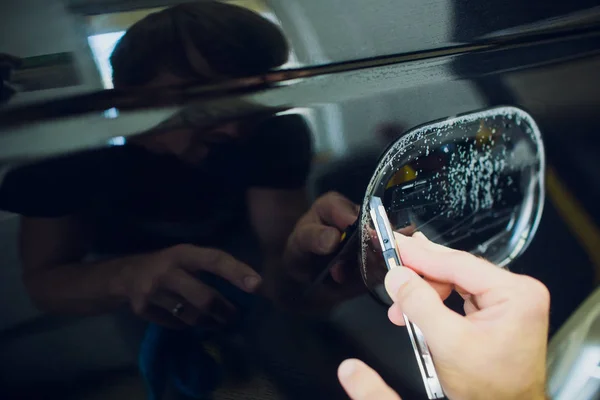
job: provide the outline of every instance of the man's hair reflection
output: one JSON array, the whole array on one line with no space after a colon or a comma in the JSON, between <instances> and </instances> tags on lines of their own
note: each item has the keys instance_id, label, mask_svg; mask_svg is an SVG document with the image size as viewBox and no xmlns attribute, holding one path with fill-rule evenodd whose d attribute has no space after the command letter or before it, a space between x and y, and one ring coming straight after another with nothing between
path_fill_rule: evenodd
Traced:
<instances>
[{"instance_id":1,"label":"man's hair reflection","mask_svg":"<svg viewBox=\"0 0 600 400\"><path fill-rule=\"evenodd\" d=\"M247 9L229 4L212 1L201 1L177 5L152 14L134 24L118 42L110 58L113 71L113 81L116 88L149 87L189 84L214 84L228 79L264 73L285 63L290 53L285 37L277 26L259 15ZM205 160L211 147L242 139L247 140L248 132L253 129L251 120L220 124L209 129L198 130L188 126L179 127L163 132L140 136L133 139L134 143L154 153L171 155L190 165L196 165Z\"/></svg>"},{"instance_id":2,"label":"man's hair reflection","mask_svg":"<svg viewBox=\"0 0 600 400\"><path fill-rule=\"evenodd\" d=\"M239 77L262 73L286 63L289 53L288 45L285 38L277 26L252 11L233 5L211 1L200 1L175 6L150 15L133 25L116 45L110 59L113 70L113 79L115 87L128 87L152 84L154 80L169 76L197 82L213 82L232 77Z\"/></svg>"}]
</instances>

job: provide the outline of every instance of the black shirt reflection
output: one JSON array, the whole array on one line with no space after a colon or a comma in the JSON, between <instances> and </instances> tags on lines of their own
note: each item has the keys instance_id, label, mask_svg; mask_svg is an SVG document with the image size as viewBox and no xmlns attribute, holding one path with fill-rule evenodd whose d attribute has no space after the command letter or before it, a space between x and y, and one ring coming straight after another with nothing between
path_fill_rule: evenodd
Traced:
<instances>
[{"instance_id":1,"label":"black shirt reflection","mask_svg":"<svg viewBox=\"0 0 600 400\"><path fill-rule=\"evenodd\" d=\"M49 312L89 314L113 310L118 303L112 299L94 298L93 293L99 292L112 278L98 273L98 279L85 277L86 271L103 266L104 260L117 262L131 255L144 255L184 243L221 250L261 272L262 266L279 256L294 225L306 208L304 189L311 161L311 134L302 116L292 114L263 116L259 118L235 120L200 129L188 126L132 137L125 145L67 155L14 169L6 176L0 191L0 207L23 215L22 251L26 282L39 307ZM289 53L287 42L277 27L257 14L236 6L212 1L204 1L172 7L148 16L131 27L117 45L111 57L115 87L121 89L224 82L228 79L260 74L285 64ZM316 360L322 353L316 347L299 353L286 342L278 344L263 332L260 324L245 337L252 343L241 352L260 353L263 366L266 350L274 360ZM303 330L293 320L285 320L269 330L288 326L283 337ZM207 367L199 362L184 365L183 372L189 374ZM183 346L181 354L196 354L197 346ZM173 303L158 310L173 320L169 310L176 308ZM214 388L215 382L209 382L198 389L205 393ZM174 336L166 342L183 344L185 336ZM206 337L188 337L191 343L201 343ZM181 301L174 293L166 293L171 302ZM305 387L312 378L307 376L301 384ZM247 356L238 354L237 364ZM271 373L282 372L267 365ZM184 313L194 307L186 303ZM285 356L282 351L297 354Z\"/></svg>"}]
</instances>

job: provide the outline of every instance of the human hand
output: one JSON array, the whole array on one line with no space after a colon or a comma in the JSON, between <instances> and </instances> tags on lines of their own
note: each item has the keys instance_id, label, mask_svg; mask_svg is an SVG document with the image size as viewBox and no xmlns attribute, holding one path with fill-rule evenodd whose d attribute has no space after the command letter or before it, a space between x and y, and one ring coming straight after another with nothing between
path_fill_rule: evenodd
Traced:
<instances>
[{"instance_id":1,"label":"human hand","mask_svg":"<svg viewBox=\"0 0 600 400\"><path fill-rule=\"evenodd\" d=\"M549 303L549 293L543 284L532 278L503 270L484 260L464 252L449 249L431 242L418 232L412 238L396 235L402 261L408 268L395 268L386 275L386 288L394 302L388 313L390 320L397 325L404 325L403 313L420 328L429 344L438 374L446 394L451 399L545 399L545 365L547 346ZM351 398L356 400L377 398L383 400L400 399L374 371L358 360L347 360L339 368L339 379ZM436 291L419 275L435 281L451 284L464 299L464 317L445 307Z\"/></svg>"},{"instance_id":2,"label":"human hand","mask_svg":"<svg viewBox=\"0 0 600 400\"><path fill-rule=\"evenodd\" d=\"M284 262L287 272L299 282L311 282L326 265L322 261L337 250L340 244L342 232L357 220L360 207L338 193L330 192L317 199L309 210L299 220L295 226L287 242L284 258ZM331 274L335 281L340 282L343 278L341 268L332 268Z\"/></svg>"},{"instance_id":3,"label":"human hand","mask_svg":"<svg viewBox=\"0 0 600 400\"><path fill-rule=\"evenodd\" d=\"M123 260L124 265L112 284L112 291L118 296L128 300L135 314L153 322L173 328L200 324L204 327L218 327L234 319L236 314L235 307L214 289L197 279L195 275L202 272L208 272L225 279L246 292L252 292L261 284L261 278L253 269L237 260L228 254L216 249L202 248L191 245L179 245L154 253L131 257Z\"/></svg>"}]
</instances>

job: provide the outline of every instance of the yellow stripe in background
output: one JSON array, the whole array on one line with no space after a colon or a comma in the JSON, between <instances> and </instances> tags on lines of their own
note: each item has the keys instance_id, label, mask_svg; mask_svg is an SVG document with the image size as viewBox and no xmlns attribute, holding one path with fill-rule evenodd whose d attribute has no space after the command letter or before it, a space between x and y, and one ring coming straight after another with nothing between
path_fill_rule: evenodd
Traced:
<instances>
[{"instance_id":1,"label":"yellow stripe in background","mask_svg":"<svg viewBox=\"0 0 600 400\"><path fill-rule=\"evenodd\" d=\"M584 250L592 262L595 269L595 283L597 286L600 282L600 230L594 223L593 219L585 210L578 200L571 194L567 188L559 178L552 167L548 167L546 179L547 188L547 192L551 200L559 213L561 217Z\"/></svg>"}]
</instances>

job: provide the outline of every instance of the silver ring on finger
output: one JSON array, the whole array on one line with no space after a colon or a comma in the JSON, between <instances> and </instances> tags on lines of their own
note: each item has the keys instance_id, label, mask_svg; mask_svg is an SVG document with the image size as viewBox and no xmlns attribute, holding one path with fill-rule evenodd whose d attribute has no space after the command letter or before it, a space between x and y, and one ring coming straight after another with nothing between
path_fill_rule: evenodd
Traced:
<instances>
[{"instance_id":1,"label":"silver ring on finger","mask_svg":"<svg viewBox=\"0 0 600 400\"><path fill-rule=\"evenodd\" d=\"M176 317L180 316L183 311L184 307L184 303L180 302L176 304L171 311L172 315Z\"/></svg>"}]
</instances>

